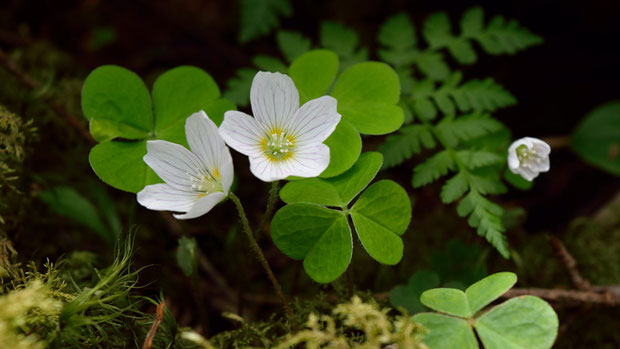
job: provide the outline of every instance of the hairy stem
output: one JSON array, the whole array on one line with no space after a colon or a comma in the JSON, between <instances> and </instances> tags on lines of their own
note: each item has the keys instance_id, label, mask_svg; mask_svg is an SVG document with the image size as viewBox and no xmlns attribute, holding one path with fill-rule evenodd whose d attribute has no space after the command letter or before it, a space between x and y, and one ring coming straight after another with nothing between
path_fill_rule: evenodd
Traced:
<instances>
[{"instance_id":1,"label":"hairy stem","mask_svg":"<svg viewBox=\"0 0 620 349\"><path fill-rule=\"evenodd\" d=\"M293 313L284 295L280 285L272 271L270 266L255 238L246 215L243 207L238 197L234 193L230 192L229 196L235 204L242 222L244 232L246 233L252 248L256 254L262 266L269 278L280 299L291 324L291 326L294 326L294 318Z\"/></svg>"},{"instance_id":2,"label":"hairy stem","mask_svg":"<svg viewBox=\"0 0 620 349\"><path fill-rule=\"evenodd\" d=\"M266 230L267 225L272 215L275 208L275 205L278 199L279 181L273 181L269 193L269 197L265 212L262 219L256 234L256 240L260 242L262 235Z\"/></svg>"}]
</instances>

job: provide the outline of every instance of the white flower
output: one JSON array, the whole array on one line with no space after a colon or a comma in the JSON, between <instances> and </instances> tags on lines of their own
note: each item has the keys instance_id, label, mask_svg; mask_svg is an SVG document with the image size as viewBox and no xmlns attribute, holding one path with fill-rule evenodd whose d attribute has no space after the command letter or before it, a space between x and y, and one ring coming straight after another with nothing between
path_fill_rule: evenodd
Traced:
<instances>
[{"instance_id":1,"label":"white flower","mask_svg":"<svg viewBox=\"0 0 620 349\"><path fill-rule=\"evenodd\" d=\"M149 185L137 194L137 199L140 204L152 210L165 210L185 213L173 215L178 219L189 219L198 217L208 212L218 203L226 198L233 179L233 165L230 153L219 133L216 125L208 117L204 111L200 111L187 118L185 125L186 136L191 151L178 144L160 140L147 141L147 153L142 159L167 183Z\"/></svg>"},{"instance_id":2,"label":"white flower","mask_svg":"<svg viewBox=\"0 0 620 349\"><path fill-rule=\"evenodd\" d=\"M291 78L286 75L278 73L258 72L254 78L251 88L250 99L254 117L238 111L227 111L219 132L228 145L239 152L249 157L251 171L258 178L267 182L283 179L289 176L315 177L325 170L330 160L330 149L322 143L334 130L341 118L337 111L337 102L333 97L325 96L309 101L299 108L299 94Z\"/></svg>"},{"instance_id":3,"label":"white flower","mask_svg":"<svg viewBox=\"0 0 620 349\"><path fill-rule=\"evenodd\" d=\"M530 181L537 177L540 172L547 172L550 168L549 156L551 148L547 143L539 139L528 137L524 137L512 143L508 151L508 166L513 173L518 174L527 180Z\"/></svg>"}]
</instances>

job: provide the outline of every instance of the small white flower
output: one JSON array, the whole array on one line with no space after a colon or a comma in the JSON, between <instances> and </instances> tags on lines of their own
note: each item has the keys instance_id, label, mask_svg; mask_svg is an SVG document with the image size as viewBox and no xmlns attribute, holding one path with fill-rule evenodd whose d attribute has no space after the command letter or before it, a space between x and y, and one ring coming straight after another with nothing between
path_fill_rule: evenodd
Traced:
<instances>
[{"instance_id":1,"label":"small white flower","mask_svg":"<svg viewBox=\"0 0 620 349\"><path fill-rule=\"evenodd\" d=\"M147 141L147 153L142 159L167 183L149 185L137 194L137 199L140 204L152 210L165 210L185 213L173 215L178 219L189 219L198 217L208 212L218 203L226 198L234 176L232 159L229 150L218 132L218 128L203 110L192 115L186 120L185 127L186 136L191 151L178 144L160 140Z\"/></svg>"},{"instance_id":2,"label":"small white flower","mask_svg":"<svg viewBox=\"0 0 620 349\"><path fill-rule=\"evenodd\" d=\"M513 173L518 174L527 180L531 181L538 176L540 172L547 172L550 168L549 156L551 148L546 142L536 138L524 137L512 143L508 151L508 166Z\"/></svg>"},{"instance_id":3,"label":"small white flower","mask_svg":"<svg viewBox=\"0 0 620 349\"><path fill-rule=\"evenodd\" d=\"M309 101L299 108L299 94L291 78L286 75L278 73L260 72L253 79L250 96L252 110L254 117L238 111L227 111L219 132L228 145L239 152L249 157L250 169L255 176L266 182L283 179L289 176L315 177L325 170L330 160L330 149L322 143L335 129L341 118L337 111L337 102L333 97L325 96Z\"/></svg>"}]
</instances>

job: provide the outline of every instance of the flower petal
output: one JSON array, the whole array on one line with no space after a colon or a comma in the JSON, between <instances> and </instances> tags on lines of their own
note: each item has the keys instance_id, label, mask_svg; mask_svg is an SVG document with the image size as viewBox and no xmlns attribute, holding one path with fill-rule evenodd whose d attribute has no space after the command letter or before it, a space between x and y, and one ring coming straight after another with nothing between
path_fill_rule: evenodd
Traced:
<instances>
[{"instance_id":1,"label":"flower petal","mask_svg":"<svg viewBox=\"0 0 620 349\"><path fill-rule=\"evenodd\" d=\"M198 198L196 193L177 189L167 184L161 183L159 184L149 185L137 194L137 201L143 206L152 210L166 211L185 212L189 211L194 205L195 202Z\"/></svg>"},{"instance_id":2,"label":"flower petal","mask_svg":"<svg viewBox=\"0 0 620 349\"><path fill-rule=\"evenodd\" d=\"M188 212L183 214L174 214L173 216L177 219L189 219L196 218L205 214L211 210L216 204L223 200L227 196L222 192L214 192L203 197L197 200Z\"/></svg>"},{"instance_id":3,"label":"flower petal","mask_svg":"<svg viewBox=\"0 0 620 349\"><path fill-rule=\"evenodd\" d=\"M227 111L224 116L224 120L219 128L219 132L226 144L242 154L250 156L262 152L260 144L266 132L261 132L262 129L260 124L252 117L242 112L236 111Z\"/></svg>"},{"instance_id":4,"label":"flower petal","mask_svg":"<svg viewBox=\"0 0 620 349\"><path fill-rule=\"evenodd\" d=\"M181 190L189 190L193 183L190 179L194 176L200 176L202 172L206 171L205 166L197 156L181 145L161 140L147 141L147 153L143 158L146 163L156 172L158 176L171 186Z\"/></svg>"},{"instance_id":5,"label":"flower petal","mask_svg":"<svg viewBox=\"0 0 620 349\"><path fill-rule=\"evenodd\" d=\"M341 119L341 115L337 111L337 100L329 96L325 96L309 101L302 106L295 114L287 129L295 138L297 144L301 145L317 143L321 143L331 135Z\"/></svg>"},{"instance_id":6,"label":"flower petal","mask_svg":"<svg viewBox=\"0 0 620 349\"><path fill-rule=\"evenodd\" d=\"M294 156L287 162L290 162L290 175L301 177L315 177L321 174L327 167L330 161L330 148L324 144L320 143L301 147L295 150Z\"/></svg>"},{"instance_id":7,"label":"flower petal","mask_svg":"<svg viewBox=\"0 0 620 349\"><path fill-rule=\"evenodd\" d=\"M251 106L254 117L262 124L268 128L267 132L271 132L275 128L282 130L286 128L288 121L292 119L299 107L299 94L292 79L288 76L280 73L262 72L258 72L253 80L250 93Z\"/></svg>"},{"instance_id":8,"label":"flower petal","mask_svg":"<svg viewBox=\"0 0 620 349\"><path fill-rule=\"evenodd\" d=\"M508 151L508 165L511 170L515 173L514 170L519 167L520 163L515 149L511 146L509 150Z\"/></svg>"},{"instance_id":9,"label":"flower petal","mask_svg":"<svg viewBox=\"0 0 620 349\"><path fill-rule=\"evenodd\" d=\"M198 156L212 176L215 172L220 174L224 193L227 194L234 176L232 158L229 150L220 134L216 125L207 115L204 111L200 111L191 115L186 121L185 127L186 135L191 151Z\"/></svg>"}]
</instances>

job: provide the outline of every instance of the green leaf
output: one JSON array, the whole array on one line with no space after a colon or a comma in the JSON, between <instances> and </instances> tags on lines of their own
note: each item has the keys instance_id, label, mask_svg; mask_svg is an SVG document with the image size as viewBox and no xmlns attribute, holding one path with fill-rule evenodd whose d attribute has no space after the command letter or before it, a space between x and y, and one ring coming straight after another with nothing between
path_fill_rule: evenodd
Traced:
<instances>
[{"instance_id":1,"label":"green leaf","mask_svg":"<svg viewBox=\"0 0 620 349\"><path fill-rule=\"evenodd\" d=\"M438 349L478 349L478 342L472 328L466 320L440 314L432 313L421 313L413 316L412 320L421 324L431 332L424 336L424 342L429 348Z\"/></svg>"},{"instance_id":2,"label":"green leaf","mask_svg":"<svg viewBox=\"0 0 620 349\"><path fill-rule=\"evenodd\" d=\"M418 68L428 77L433 80L438 81L442 81L447 79L450 75L450 69L441 53L428 50L420 53L417 58Z\"/></svg>"},{"instance_id":3,"label":"green leaf","mask_svg":"<svg viewBox=\"0 0 620 349\"><path fill-rule=\"evenodd\" d=\"M447 46L452 39L451 28L451 23L446 13L440 12L431 15L424 23L423 32L423 36L428 43L431 49L439 48Z\"/></svg>"},{"instance_id":4,"label":"green leaf","mask_svg":"<svg viewBox=\"0 0 620 349\"><path fill-rule=\"evenodd\" d=\"M379 57L384 61L398 68L404 67L413 64L417 58L418 54L416 48L416 40L415 29L407 14L401 13L388 19L382 26L379 33L378 40L385 48L378 51Z\"/></svg>"},{"instance_id":5,"label":"green leaf","mask_svg":"<svg viewBox=\"0 0 620 349\"><path fill-rule=\"evenodd\" d=\"M243 43L258 37L266 35L272 30L280 25L280 17L288 17L292 15L293 11L291 4L286 0L240 0L241 8L241 25L239 35L239 41Z\"/></svg>"},{"instance_id":6,"label":"green leaf","mask_svg":"<svg viewBox=\"0 0 620 349\"><path fill-rule=\"evenodd\" d=\"M448 204L454 202L467 192L469 188L468 178L466 172L460 172L445 182L441 190L440 196L443 203Z\"/></svg>"},{"instance_id":7,"label":"green leaf","mask_svg":"<svg viewBox=\"0 0 620 349\"><path fill-rule=\"evenodd\" d=\"M135 140L136 139L145 139L149 134L145 131L128 125L121 121L102 118L93 118L89 124L89 130L94 139L99 142L108 141L120 136L125 139Z\"/></svg>"},{"instance_id":8,"label":"green leaf","mask_svg":"<svg viewBox=\"0 0 620 349\"><path fill-rule=\"evenodd\" d=\"M519 51L538 44L542 43L542 39L525 28L521 27L518 22L514 20L506 21L503 17L499 16L492 18L487 27L484 27L484 14L481 7L474 7L466 12L462 17L461 24L462 37L472 39L478 41L482 47L487 53L495 55L504 54L513 54Z\"/></svg>"},{"instance_id":9,"label":"green leaf","mask_svg":"<svg viewBox=\"0 0 620 349\"><path fill-rule=\"evenodd\" d=\"M320 205L346 207L373 179L381 166L382 161L382 157L380 153L372 152L368 152L361 155L355 165L345 172L335 177L325 179L319 178L312 178L299 180L290 182L285 185L280 192L281 199L287 203L297 203L301 202L318 204Z\"/></svg>"},{"instance_id":10,"label":"green leaf","mask_svg":"<svg viewBox=\"0 0 620 349\"><path fill-rule=\"evenodd\" d=\"M299 33L294 31L281 30L277 33L276 38L278 46L280 50L285 58L287 62L292 62L298 57L309 50L310 50L311 46L311 41Z\"/></svg>"},{"instance_id":11,"label":"green leaf","mask_svg":"<svg viewBox=\"0 0 620 349\"><path fill-rule=\"evenodd\" d=\"M110 230L104 223L99 215L98 210L92 202L73 188L65 186L58 186L48 190L42 191L38 197L52 208L58 214L68 217L72 220L92 230L98 234L101 239L110 244L114 244L116 233Z\"/></svg>"},{"instance_id":12,"label":"green leaf","mask_svg":"<svg viewBox=\"0 0 620 349\"><path fill-rule=\"evenodd\" d=\"M350 67L341 74L334 87L332 94L338 101L338 110L344 120L348 121L362 134L380 135L395 131L402 125L404 118L402 109L396 105L400 97L400 89L399 80L394 70L384 63L376 62L365 62Z\"/></svg>"},{"instance_id":13,"label":"green leaf","mask_svg":"<svg viewBox=\"0 0 620 349\"><path fill-rule=\"evenodd\" d=\"M289 74L298 90L300 95L300 103L302 104L308 101L325 95L335 78L338 71L338 57L334 52L327 50L313 50L303 54L294 60L289 69Z\"/></svg>"},{"instance_id":14,"label":"green leaf","mask_svg":"<svg viewBox=\"0 0 620 349\"><path fill-rule=\"evenodd\" d=\"M297 203L285 206L276 213L271 224L271 232L273 240L277 247L289 257L299 260L303 259L305 272L314 280L320 283L325 283L333 281L345 271L350 262L352 254L352 237L346 216L341 212L311 204Z\"/></svg>"},{"instance_id":15,"label":"green leaf","mask_svg":"<svg viewBox=\"0 0 620 349\"><path fill-rule=\"evenodd\" d=\"M353 55L359 43L359 38L357 34L353 29L349 28L338 22L326 21L321 23L320 32L320 43L322 47L333 51L342 57L348 57Z\"/></svg>"},{"instance_id":16,"label":"green leaf","mask_svg":"<svg viewBox=\"0 0 620 349\"><path fill-rule=\"evenodd\" d=\"M517 276L513 273L509 272L499 272L491 275L473 284L466 289L465 293L467 297L471 311L475 314L483 308L498 298L503 294L513 287L517 280Z\"/></svg>"},{"instance_id":17,"label":"green leaf","mask_svg":"<svg viewBox=\"0 0 620 349\"><path fill-rule=\"evenodd\" d=\"M551 348L556 338L559 324L557 315L549 304L540 298L528 295L519 297L513 298L495 307L478 318L474 326L483 344L486 349L502 349L507 348L522 349L546 349Z\"/></svg>"},{"instance_id":18,"label":"green leaf","mask_svg":"<svg viewBox=\"0 0 620 349\"><path fill-rule=\"evenodd\" d=\"M396 49L405 49L414 48L416 44L416 40L415 29L409 17L406 13L400 13L391 17L381 26L378 37L378 42L385 46Z\"/></svg>"},{"instance_id":19,"label":"green leaf","mask_svg":"<svg viewBox=\"0 0 620 349\"><path fill-rule=\"evenodd\" d=\"M239 106L244 107L249 105L249 98L251 86L254 77L258 71L257 69L249 68L242 68L237 70L236 75L227 81L227 89L224 91L223 96Z\"/></svg>"},{"instance_id":20,"label":"green leaf","mask_svg":"<svg viewBox=\"0 0 620 349\"><path fill-rule=\"evenodd\" d=\"M334 131L324 142L330 149L330 162L327 168L321 173L320 177L326 178L335 176L340 174L347 170L356 162L360 155L362 147L362 143L360 135L352 125L345 120L341 120Z\"/></svg>"},{"instance_id":21,"label":"green leaf","mask_svg":"<svg viewBox=\"0 0 620 349\"><path fill-rule=\"evenodd\" d=\"M96 136L100 139L109 139L120 137L134 140L140 132L149 133L152 129L152 113L149 93L142 79L134 73L122 67L110 65L105 65L93 70L85 80L81 98L83 113L88 120L95 123Z\"/></svg>"},{"instance_id":22,"label":"green leaf","mask_svg":"<svg viewBox=\"0 0 620 349\"><path fill-rule=\"evenodd\" d=\"M345 206L349 204L374 178L381 167L383 159L382 154L375 152L366 152L361 154L356 163L348 170L344 173L340 175L326 180L334 186L338 192L341 199Z\"/></svg>"},{"instance_id":23,"label":"green leaf","mask_svg":"<svg viewBox=\"0 0 620 349\"><path fill-rule=\"evenodd\" d=\"M436 127L437 131L442 135L444 139L449 145L454 147L458 145L459 143L487 135L500 130L505 126L501 123L487 114L473 113L454 119L450 117L445 117Z\"/></svg>"},{"instance_id":24,"label":"green leaf","mask_svg":"<svg viewBox=\"0 0 620 349\"><path fill-rule=\"evenodd\" d=\"M505 229L502 223L501 217L503 213L503 209L498 205L493 203L481 195L476 191L472 189L460 202L457 208L457 213L463 217L469 215L468 224L472 227L477 228L478 235L485 237L500 253L505 259L510 255L507 242L506 237L503 233Z\"/></svg>"},{"instance_id":25,"label":"green leaf","mask_svg":"<svg viewBox=\"0 0 620 349\"><path fill-rule=\"evenodd\" d=\"M423 304L430 308L440 312L464 318L471 318L474 314L469 305L466 294L461 290L449 288L437 288L428 290L421 294L420 300Z\"/></svg>"},{"instance_id":26,"label":"green leaf","mask_svg":"<svg viewBox=\"0 0 620 349\"><path fill-rule=\"evenodd\" d=\"M418 188L432 182L445 175L450 171L455 169L455 163L449 151L444 150L437 153L425 161L414 168L414 174L412 180L412 184L414 188Z\"/></svg>"},{"instance_id":27,"label":"green leaf","mask_svg":"<svg viewBox=\"0 0 620 349\"><path fill-rule=\"evenodd\" d=\"M225 111L235 110L237 109L235 104L231 101L225 98L219 98L205 105L203 109L210 119L218 126L220 125L224 118Z\"/></svg>"},{"instance_id":28,"label":"green leaf","mask_svg":"<svg viewBox=\"0 0 620 349\"><path fill-rule=\"evenodd\" d=\"M478 6L475 6L465 12L462 17L460 24L461 28L461 32L464 37L475 37L481 34L483 30L484 26L484 15L482 7Z\"/></svg>"},{"instance_id":29,"label":"green leaf","mask_svg":"<svg viewBox=\"0 0 620 349\"><path fill-rule=\"evenodd\" d=\"M105 182L118 189L135 193L143 189L146 185L161 182L157 176L144 162L142 158L146 153L146 141L137 141L135 142L107 142L101 143L92 148L90 152L89 159L92 168L99 178Z\"/></svg>"},{"instance_id":30,"label":"green leaf","mask_svg":"<svg viewBox=\"0 0 620 349\"><path fill-rule=\"evenodd\" d=\"M498 84L492 78L488 78L483 80L471 80L457 88L448 91L455 101L459 110L463 112L472 111L494 111L498 109L515 105L517 102L516 98L508 91Z\"/></svg>"},{"instance_id":31,"label":"green leaf","mask_svg":"<svg viewBox=\"0 0 620 349\"><path fill-rule=\"evenodd\" d=\"M152 96L155 121L155 132L159 137L159 133L169 131L168 128L173 127L178 127L178 132L182 133L184 142L184 129L185 119L194 113L204 109L208 104L220 97L220 90L212 77L201 69L191 66L180 66L167 71L158 77L153 86ZM179 120L182 120L179 126Z\"/></svg>"},{"instance_id":32,"label":"green leaf","mask_svg":"<svg viewBox=\"0 0 620 349\"><path fill-rule=\"evenodd\" d=\"M589 112L577 128L571 138L571 147L583 160L599 168L620 177L620 101L613 101L602 105Z\"/></svg>"},{"instance_id":33,"label":"green leaf","mask_svg":"<svg viewBox=\"0 0 620 349\"><path fill-rule=\"evenodd\" d=\"M184 274L188 277L195 273L197 268L197 243L194 237L190 238L183 236L178 241L179 245L176 252L176 257L178 266L180 267Z\"/></svg>"},{"instance_id":34,"label":"green leaf","mask_svg":"<svg viewBox=\"0 0 620 349\"><path fill-rule=\"evenodd\" d=\"M382 180L371 185L360 197L351 209L351 216L361 242L368 253L376 260L384 264L393 265L399 262L402 257L403 249L403 243L400 237L405 231L411 219L411 204L407 192L398 184L389 180Z\"/></svg>"},{"instance_id":35,"label":"green leaf","mask_svg":"<svg viewBox=\"0 0 620 349\"><path fill-rule=\"evenodd\" d=\"M427 126L419 124L402 127L397 134L388 136L383 144L379 147L379 151L383 154L384 159L383 168L389 168L400 164L414 155L421 152L422 146L428 149L433 149L436 145L435 141Z\"/></svg>"},{"instance_id":36,"label":"green leaf","mask_svg":"<svg viewBox=\"0 0 620 349\"><path fill-rule=\"evenodd\" d=\"M283 63L280 59L271 56L265 55L257 55L251 60L261 71L278 72L286 74L288 69L287 65Z\"/></svg>"},{"instance_id":37,"label":"green leaf","mask_svg":"<svg viewBox=\"0 0 620 349\"><path fill-rule=\"evenodd\" d=\"M390 302L393 307L402 307L406 309L409 314L413 314L424 311L427 308L423 306L419 299L420 295L426 290L438 287L440 282L437 274L433 272L425 270L421 270L413 274L405 285L399 285L393 288L390 292Z\"/></svg>"},{"instance_id":38,"label":"green leaf","mask_svg":"<svg viewBox=\"0 0 620 349\"><path fill-rule=\"evenodd\" d=\"M283 201L288 204L299 203L310 203L327 206L341 207L345 205L336 188L327 180L319 178L308 178L299 180L291 181L285 184L279 193L280 196Z\"/></svg>"},{"instance_id":39,"label":"green leaf","mask_svg":"<svg viewBox=\"0 0 620 349\"><path fill-rule=\"evenodd\" d=\"M468 39L462 38L455 38L448 43L448 49L450 53L459 63L464 64L471 64L475 63L477 59L477 55L474 49Z\"/></svg>"},{"instance_id":40,"label":"green leaf","mask_svg":"<svg viewBox=\"0 0 620 349\"><path fill-rule=\"evenodd\" d=\"M457 152L457 157L466 165L468 169L472 170L488 166L505 164L506 160L505 158L493 152L482 150L461 150Z\"/></svg>"}]
</instances>

